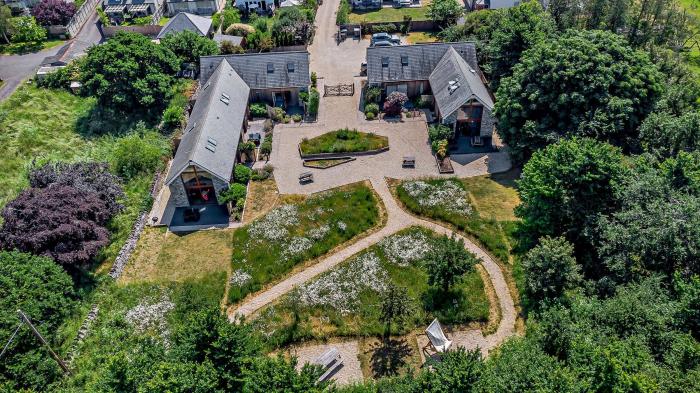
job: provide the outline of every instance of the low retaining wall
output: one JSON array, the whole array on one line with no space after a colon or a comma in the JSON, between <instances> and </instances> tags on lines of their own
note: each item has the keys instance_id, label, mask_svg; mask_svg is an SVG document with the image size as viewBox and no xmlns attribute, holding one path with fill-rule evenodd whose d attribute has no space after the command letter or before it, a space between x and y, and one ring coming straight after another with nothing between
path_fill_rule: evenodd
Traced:
<instances>
[{"instance_id":1,"label":"low retaining wall","mask_svg":"<svg viewBox=\"0 0 700 393\"><path fill-rule=\"evenodd\" d=\"M298 150L300 155L302 159L308 160L309 159L313 160L318 159L335 159L351 157L364 156L373 155L381 153L389 150L389 146L382 148L368 151L360 152L348 152L326 153L306 154L308 155L303 154L299 143Z\"/></svg>"},{"instance_id":2,"label":"low retaining wall","mask_svg":"<svg viewBox=\"0 0 700 393\"><path fill-rule=\"evenodd\" d=\"M314 161L314 159L310 159L306 160L303 161L303 166L306 167L317 169L327 169L340 165L356 160L357 159L355 157L345 156L342 157L337 157L332 159L343 160L343 161L338 162L326 167L321 167L309 165L307 165L308 160L309 161Z\"/></svg>"},{"instance_id":3,"label":"low retaining wall","mask_svg":"<svg viewBox=\"0 0 700 393\"><path fill-rule=\"evenodd\" d=\"M154 37L158 35L162 28L162 26L154 25L146 25L144 26L103 26L102 31L106 38L110 38L114 36L120 32L134 32L142 34L150 37Z\"/></svg>"}]
</instances>

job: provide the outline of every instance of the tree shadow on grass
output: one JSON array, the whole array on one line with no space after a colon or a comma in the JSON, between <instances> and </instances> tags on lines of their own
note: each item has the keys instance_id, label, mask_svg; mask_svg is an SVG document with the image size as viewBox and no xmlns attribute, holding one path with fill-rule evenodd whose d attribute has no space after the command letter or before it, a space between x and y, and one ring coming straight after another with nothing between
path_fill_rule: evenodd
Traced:
<instances>
[{"instance_id":1,"label":"tree shadow on grass","mask_svg":"<svg viewBox=\"0 0 700 393\"><path fill-rule=\"evenodd\" d=\"M412 350L408 343L404 338L392 339L384 340L371 348L372 353L371 358L371 366L372 372L375 377L383 377L397 375L401 369L408 365L407 361L412 354Z\"/></svg>"}]
</instances>

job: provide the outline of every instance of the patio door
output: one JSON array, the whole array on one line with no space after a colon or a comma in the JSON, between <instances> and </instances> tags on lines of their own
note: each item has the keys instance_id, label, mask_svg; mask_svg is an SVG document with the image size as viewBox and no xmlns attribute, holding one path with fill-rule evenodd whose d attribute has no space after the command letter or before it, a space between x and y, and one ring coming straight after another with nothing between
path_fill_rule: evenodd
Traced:
<instances>
[{"instance_id":1,"label":"patio door","mask_svg":"<svg viewBox=\"0 0 700 393\"><path fill-rule=\"evenodd\" d=\"M198 171L192 167L192 171L184 172L181 176L190 206L209 204L218 204L214 187L213 182L206 172Z\"/></svg>"}]
</instances>

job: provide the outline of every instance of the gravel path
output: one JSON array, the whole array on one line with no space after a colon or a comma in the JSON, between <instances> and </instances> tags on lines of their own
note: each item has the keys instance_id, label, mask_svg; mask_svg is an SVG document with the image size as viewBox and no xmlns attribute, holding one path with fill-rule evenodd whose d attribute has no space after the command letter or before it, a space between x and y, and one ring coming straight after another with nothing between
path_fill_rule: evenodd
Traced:
<instances>
[{"instance_id":1,"label":"gravel path","mask_svg":"<svg viewBox=\"0 0 700 393\"><path fill-rule=\"evenodd\" d=\"M383 178L374 177L370 179L373 187L384 203L388 216L387 223L382 229L327 257L316 264L287 278L265 291L247 299L229 314L232 321L235 315L249 316L300 285L329 270L354 255L375 244L384 238L408 227L418 225L447 236L454 235L464 241L465 248L481 259L481 263L487 272L494 287L501 311L501 318L496 332L484 337L479 329L472 329L452 332L453 345L471 349L480 348L485 357L490 350L501 344L506 339L515 334L515 325L517 314L514 302L502 271L498 264L482 249L470 240L441 225L414 217L403 210L397 203ZM297 347L294 351L298 354L301 365L312 360L331 345L326 344ZM358 370L354 367L338 373L341 377L337 379L339 383L357 380L358 376L347 370ZM418 338L419 348L427 347L427 338L421 334ZM344 343L351 346L343 349L357 348L357 340L351 340ZM360 350L355 355L349 354L345 358L354 363ZM425 361L425 354L421 352L421 356Z\"/></svg>"}]
</instances>

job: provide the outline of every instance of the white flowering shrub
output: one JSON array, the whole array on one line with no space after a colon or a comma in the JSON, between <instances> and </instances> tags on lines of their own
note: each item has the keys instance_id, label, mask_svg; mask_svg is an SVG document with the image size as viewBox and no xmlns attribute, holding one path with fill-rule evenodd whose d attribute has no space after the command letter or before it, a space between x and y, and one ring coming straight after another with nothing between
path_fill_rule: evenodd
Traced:
<instances>
[{"instance_id":1,"label":"white flowering shrub","mask_svg":"<svg viewBox=\"0 0 700 393\"><path fill-rule=\"evenodd\" d=\"M126 322L131 325L136 333L142 334L149 330L158 333L163 340L164 344L168 347L170 332L166 318L167 314L176 307L166 294L162 294L159 299L147 298L143 299L140 303L126 312L125 317Z\"/></svg>"},{"instance_id":2,"label":"white flowering shrub","mask_svg":"<svg viewBox=\"0 0 700 393\"><path fill-rule=\"evenodd\" d=\"M368 252L353 259L348 263L325 274L316 280L304 285L299 288L298 299L301 303L307 306L325 306L333 308L342 314L348 314L358 308L361 292L367 289L381 294L387 287L388 275L386 271L381 265L381 261L374 252Z\"/></svg>"},{"instance_id":3,"label":"white flowering shrub","mask_svg":"<svg viewBox=\"0 0 700 393\"><path fill-rule=\"evenodd\" d=\"M407 266L423 259L431 251L432 240L424 233L420 231L406 232L408 233L399 234L385 238L379 244L385 254L390 261L400 266Z\"/></svg>"},{"instance_id":4,"label":"white flowering shrub","mask_svg":"<svg viewBox=\"0 0 700 393\"><path fill-rule=\"evenodd\" d=\"M418 205L423 208L441 208L449 212L467 215L472 213L472 208L468 200L468 196L462 185L456 180L451 180L440 181L432 183L421 180L409 181L404 182L401 186L408 195L415 200Z\"/></svg>"},{"instance_id":5,"label":"white flowering shrub","mask_svg":"<svg viewBox=\"0 0 700 393\"><path fill-rule=\"evenodd\" d=\"M248 228L249 235L254 238L269 240L280 240L288 236L289 232L287 227L295 225L298 221L298 206L288 204L275 209L270 212L262 218L251 224Z\"/></svg>"},{"instance_id":6,"label":"white flowering shrub","mask_svg":"<svg viewBox=\"0 0 700 393\"><path fill-rule=\"evenodd\" d=\"M307 238L303 237L293 237L285 246L282 252L282 256L285 258L289 258L296 255L301 254L310 249L313 245L313 241Z\"/></svg>"},{"instance_id":7,"label":"white flowering shrub","mask_svg":"<svg viewBox=\"0 0 700 393\"><path fill-rule=\"evenodd\" d=\"M238 286L242 286L249 282L252 277L251 275L242 269L238 269L232 273L231 277L228 282L232 285Z\"/></svg>"}]
</instances>

